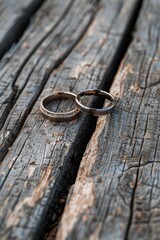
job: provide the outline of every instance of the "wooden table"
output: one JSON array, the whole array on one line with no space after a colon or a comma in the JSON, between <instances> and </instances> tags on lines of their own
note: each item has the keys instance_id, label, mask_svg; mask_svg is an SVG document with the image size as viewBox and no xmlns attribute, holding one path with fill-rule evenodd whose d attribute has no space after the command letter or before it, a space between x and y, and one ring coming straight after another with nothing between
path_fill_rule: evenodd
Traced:
<instances>
[{"instance_id":1,"label":"wooden table","mask_svg":"<svg viewBox=\"0 0 160 240\"><path fill-rule=\"evenodd\" d=\"M29 0L25 1L15 0L0 0L0 94L0 196L0 240L24 239L91 240L122 240L146 239L156 240L160 239L160 188L159 184L160 166L160 57L160 42L159 38L160 24L160 0L91 0ZM70 91L75 93L92 88L99 88L110 92L116 97L116 104L113 113L97 118L83 113L74 121L62 123L51 122L43 117L39 109L41 98L57 90ZM64 102L56 102L52 109L63 110L74 106ZM96 107L100 107L102 103L96 102ZM93 105L93 100L89 100L89 104Z\"/></svg>"}]
</instances>

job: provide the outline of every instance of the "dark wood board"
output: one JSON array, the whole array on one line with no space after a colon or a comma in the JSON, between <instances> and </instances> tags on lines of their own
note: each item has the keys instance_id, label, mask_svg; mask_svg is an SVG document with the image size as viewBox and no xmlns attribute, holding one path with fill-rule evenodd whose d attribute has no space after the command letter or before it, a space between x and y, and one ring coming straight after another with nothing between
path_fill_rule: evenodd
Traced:
<instances>
[{"instance_id":1,"label":"dark wood board","mask_svg":"<svg viewBox=\"0 0 160 240\"><path fill-rule=\"evenodd\" d=\"M54 90L70 90L76 93L83 89L98 87L107 69L113 67L111 63L114 58L131 16L134 8L138 1L103 1L91 2L86 0L82 1L74 1L74 2L64 20L62 20L54 30L36 50L27 62L14 82L14 87L18 85L14 102L8 116L3 122L1 132L1 160L3 160L0 167L1 175L0 187L1 191L0 197L1 237L3 239L25 239L39 239L42 230L50 208L54 209L61 195L66 187L77 163L81 147L84 145L86 136L92 123L92 118L82 114L76 121L66 123L56 124L44 119L39 110L40 100ZM11 91L8 85L5 95L10 96ZM21 46L16 50L20 55ZM65 107L65 105L59 107Z\"/></svg>"},{"instance_id":2,"label":"dark wood board","mask_svg":"<svg viewBox=\"0 0 160 240\"><path fill-rule=\"evenodd\" d=\"M76 182L70 193L60 225L59 231L57 235L57 239L105 239L110 240L114 239L118 240L125 239L135 240L140 239L146 240L150 239L154 240L159 239L160 229L160 219L159 215L160 195L159 179L160 167L160 79L159 65L160 51L159 28L160 30L160 3L156 0L151 1L147 0L144 2L134 35L134 38L124 58L111 88L111 92L117 99L115 109L112 114L99 118L96 129L89 143L82 160Z\"/></svg>"},{"instance_id":3,"label":"dark wood board","mask_svg":"<svg viewBox=\"0 0 160 240\"><path fill-rule=\"evenodd\" d=\"M32 16L42 4L45 0L28 0L24 1L18 0L11 0L13 1L8 0L2 1L4 0L0 1L0 59L2 59L3 55L7 52L12 45L14 43L18 41L25 30L30 21Z\"/></svg>"},{"instance_id":4,"label":"dark wood board","mask_svg":"<svg viewBox=\"0 0 160 240\"><path fill-rule=\"evenodd\" d=\"M16 20L17 17L22 14L23 9L27 7L30 3L31 5L32 0L23 1L19 0L18 1L16 0L11 1L7 0L8 1L0 1L0 35L0 42L1 42L3 38L8 31Z\"/></svg>"}]
</instances>

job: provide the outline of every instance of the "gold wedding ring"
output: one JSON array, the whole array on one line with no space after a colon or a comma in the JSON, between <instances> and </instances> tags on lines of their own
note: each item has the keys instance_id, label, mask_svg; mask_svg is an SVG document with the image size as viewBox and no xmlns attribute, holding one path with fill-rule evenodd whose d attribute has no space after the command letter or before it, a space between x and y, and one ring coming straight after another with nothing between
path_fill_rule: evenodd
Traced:
<instances>
[{"instance_id":1,"label":"gold wedding ring","mask_svg":"<svg viewBox=\"0 0 160 240\"><path fill-rule=\"evenodd\" d=\"M76 118L80 112L81 111L77 108L71 111L60 113L62 112L58 112L48 111L50 110L46 109L46 105L52 101L56 99L70 99L74 101L75 102L76 95L72 93L63 91L59 91L55 92L51 95L47 97L46 97L41 100L40 109L43 115L52 121L59 122L60 122L70 121Z\"/></svg>"}]
</instances>

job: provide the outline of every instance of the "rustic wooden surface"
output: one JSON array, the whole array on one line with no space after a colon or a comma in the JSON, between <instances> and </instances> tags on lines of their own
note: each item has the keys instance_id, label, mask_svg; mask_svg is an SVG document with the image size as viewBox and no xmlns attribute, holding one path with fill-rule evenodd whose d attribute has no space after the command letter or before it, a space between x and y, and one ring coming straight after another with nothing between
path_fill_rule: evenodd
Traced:
<instances>
[{"instance_id":1,"label":"rustic wooden surface","mask_svg":"<svg viewBox=\"0 0 160 240\"><path fill-rule=\"evenodd\" d=\"M160 49L159 31L160 27L160 3L155 0L152 1L146 0L143 5L134 36L134 38L122 62L111 89L111 93L117 97L117 101L115 110L112 114L105 117L100 117L97 123L96 130L89 143L81 163L80 168L76 182L70 193L61 222L61 226L56 239L128 239L159 239L160 229L159 207L160 199L159 177L160 169L160 142L159 138L160 126L160 73L159 69Z\"/></svg>"},{"instance_id":2,"label":"rustic wooden surface","mask_svg":"<svg viewBox=\"0 0 160 240\"><path fill-rule=\"evenodd\" d=\"M12 22L16 21L20 24L20 19L27 23L36 8L40 7L17 44L12 47L3 57L0 63L0 162L0 239L42 239L48 225L56 220L61 213L64 202L70 186L74 183L81 160L80 170L75 185L71 190L65 209L57 236L58 240L69 239L156 239L159 224L158 217L158 167L159 95L159 79L157 74L158 70L159 46L158 32L159 28L159 5L158 0L144 2L133 40L124 58L112 87L111 91L118 99L114 113L109 116L100 118L95 129L95 124L97 119L83 114L76 120L68 123L54 123L44 119L39 110L40 99L56 90L72 91L76 93L83 89L100 87L108 89L126 50L129 38L141 4L140 0L81 0L46 0L40 8L42 1L38 0L19 3L22 10L24 3L27 10L27 19L25 12L20 16L14 14L17 6L6 5L6 12L9 11L9 15L13 15ZM55 106L50 106L55 110L62 110L66 108L66 102L57 102ZM10 22L3 35L7 38L7 32L15 31ZM82 159L87 144L94 130L95 132ZM34 10L31 7L34 1Z\"/></svg>"},{"instance_id":3,"label":"rustic wooden surface","mask_svg":"<svg viewBox=\"0 0 160 240\"><path fill-rule=\"evenodd\" d=\"M56 219L59 203L62 197L66 192L69 185L73 182L81 157L93 128L90 124L95 123L95 120L86 115L82 115L78 120L68 123L55 124L50 122L42 117L39 111L39 104L42 97L49 94L54 90L69 90L76 92L87 88L98 87L106 71L114 67L113 61L117 55L120 44L125 35L128 30L128 26L138 1L132 1L127 0L119 1L89 1L85 0L81 1L66 1L66 5L61 1L57 1L55 10L52 5L54 1L47 1L38 12L37 16L28 29L26 33L16 47L15 52L8 60L7 56L14 51L12 49L2 60L2 82L6 83L6 87L2 90L1 101L1 144L0 148L1 154L0 201L0 233L1 239L39 239L42 232L47 224L46 220L51 216L52 220ZM46 16L42 14L48 4L49 12ZM45 29L51 33L45 33ZM58 11L61 11L61 18ZM51 24L47 23L51 20Z\"/></svg>"}]
</instances>

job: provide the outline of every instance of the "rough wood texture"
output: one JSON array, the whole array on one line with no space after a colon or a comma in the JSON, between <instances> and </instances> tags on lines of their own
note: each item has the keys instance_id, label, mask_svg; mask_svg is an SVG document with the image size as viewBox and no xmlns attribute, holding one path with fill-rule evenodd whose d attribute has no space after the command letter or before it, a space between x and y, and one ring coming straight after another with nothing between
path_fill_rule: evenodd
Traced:
<instances>
[{"instance_id":1,"label":"rough wood texture","mask_svg":"<svg viewBox=\"0 0 160 240\"><path fill-rule=\"evenodd\" d=\"M16 83L19 87L20 91L15 103L7 118L1 131L3 133L1 143L1 156L4 156L3 152L7 151L12 141L15 141L0 167L1 173L1 193L0 197L1 239L22 239L29 239L38 238L45 224L45 219L52 206L53 218L56 213L56 205L59 198L69 184L70 178L74 173L74 169L77 168L79 155L85 146L87 135L91 128L92 119L85 115L83 115L76 121L68 123L55 124L44 119L39 112L39 104L42 97L49 94L54 90L70 90L77 92L83 89L98 87L105 72L109 68L114 67L111 64L127 25L133 8L137 1L132 1L127 0L123 1L102 1L100 5L96 2L91 2L86 0L80 1L76 0L69 12L54 31L33 54L17 78ZM60 67L53 71L64 59L70 52L70 54ZM77 48L73 49L78 42ZM86 31L85 37L81 39ZM95 17L95 12L99 10ZM9 94L9 89L5 91ZM41 95L40 94L45 85Z\"/></svg>"},{"instance_id":2,"label":"rough wood texture","mask_svg":"<svg viewBox=\"0 0 160 240\"><path fill-rule=\"evenodd\" d=\"M17 42L26 28L32 16L39 7L40 7L44 0L27 0L23 1L19 0L13 0L11 1L7 0L5 1L1 1L0 4L0 59L1 59L7 50L11 47L14 42Z\"/></svg>"},{"instance_id":3,"label":"rough wood texture","mask_svg":"<svg viewBox=\"0 0 160 240\"><path fill-rule=\"evenodd\" d=\"M138 23L134 39L121 65L111 89L111 93L117 97L117 102L115 110L111 115L99 118L96 130L88 146L81 163L79 173L75 184L73 187L67 202L57 237L58 240L69 239L112 239L129 239L133 240L142 239L159 239L160 229L159 207L160 203L159 172L160 174L160 141L159 137L160 129L160 74L159 70L160 48L159 34L160 24L160 3L156 0L151 1L147 0L144 3Z\"/></svg>"}]
</instances>

